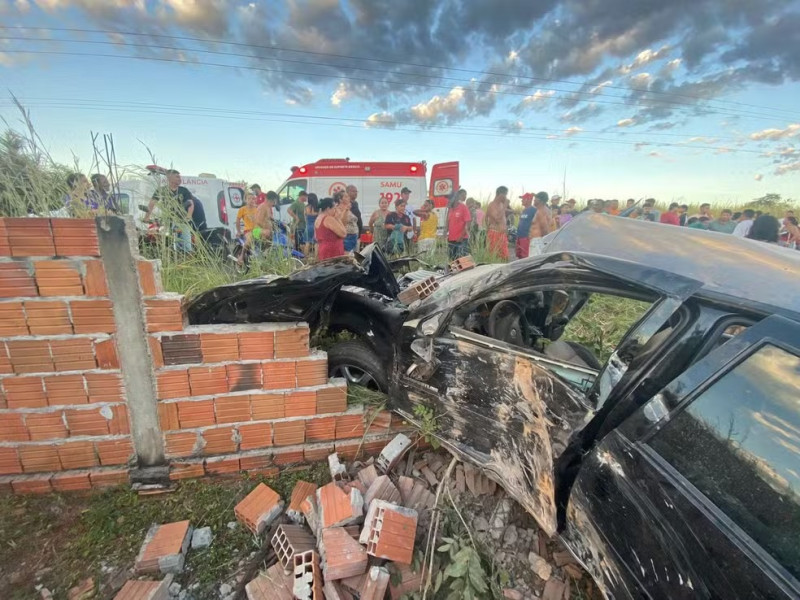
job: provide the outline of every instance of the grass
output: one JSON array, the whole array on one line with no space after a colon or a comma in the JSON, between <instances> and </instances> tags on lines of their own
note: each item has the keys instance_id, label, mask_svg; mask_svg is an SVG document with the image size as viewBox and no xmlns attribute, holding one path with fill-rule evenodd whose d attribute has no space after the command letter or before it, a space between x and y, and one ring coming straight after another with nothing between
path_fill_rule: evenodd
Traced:
<instances>
[{"instance_id":1,"label":"grass","mask_svg":"<svg viewBox=\"0 0 800 600\"><path fill-rule=\"evenodd\" d=\"M176 580L184 586L196 585L195 597L214 597L213 590L237 571L240 561L259 548L259 540L241 526L229 530L227 524L235 520L233 508L259 481L263 481L287 500L297 480L302 479L322 484L330 481L327 466L321 463L308 468L284 471L272 478L197 480L182 482L174 493L143 498L127 488L118 488L88 495L0 496L0 598L11 600L33 598L36 572L46 569L39 581L57 597L65 597L68 589L91 575L101 585L101 597L111 596L110 590L103 596L103 587L115 571L131 568L150 524L189 519L193 527L211 526L215 539L209 549L189 551L185 572Z\"/></svg>"}]
</instances>

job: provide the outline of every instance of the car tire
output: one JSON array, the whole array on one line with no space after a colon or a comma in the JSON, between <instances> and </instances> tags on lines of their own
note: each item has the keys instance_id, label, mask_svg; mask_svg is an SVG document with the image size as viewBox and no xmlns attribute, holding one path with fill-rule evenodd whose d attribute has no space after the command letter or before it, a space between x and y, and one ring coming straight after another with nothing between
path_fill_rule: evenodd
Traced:
<instances>
[{"instance_id":1,"label":"car tire","mask_svg":"<svg viewBox=\"0 0 800 600\"><path fill-rule=\"evenodd\" d=\"M329 375L333 377L344 377L349 384L363 385L369 388L385 392L388 391L388 373L386 368L379 359L375 351L368 343L358 340L353 340L337 343L327 351Z\"/></svg>"}]
</instances>

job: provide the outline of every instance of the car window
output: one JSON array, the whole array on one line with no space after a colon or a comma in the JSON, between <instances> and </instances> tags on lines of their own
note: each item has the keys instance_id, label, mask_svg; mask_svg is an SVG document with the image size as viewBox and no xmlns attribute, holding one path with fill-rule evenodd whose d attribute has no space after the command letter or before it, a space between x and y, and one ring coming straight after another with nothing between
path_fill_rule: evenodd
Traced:
<instances>
[{"instance_id":1,"label":"car window","mask_svg":"<svg viewBox=\"0 0 800 600\"><path fill-rule=\"evenodd\" d=\"M800 473L800 357L774 345L765 345L709 386L648 441L650 445L714 504L796 577L800 576Z\"/></svg>"},{"instance_id":2,"label":"car window","mask_svg":"<svg viewBox=\"0 0 800 600\"><path fill-rule=\"evenodd\" d=\"M293 179L287 183L278 193L281 200L281 204L284 204L296 201L299 196L300 192L307 189L307 179Z\"/></svg>"},{"instance_id":3,"label":"car window","mask_svg":"<svg viewBox=\"0 0 800 600\"><path fill-rule=\"evenodd\" d=\"M231 207L236 209L241 208L244 204L244 190L238 187L228 187L229 200Z\"/></svg>"}]
</instances>

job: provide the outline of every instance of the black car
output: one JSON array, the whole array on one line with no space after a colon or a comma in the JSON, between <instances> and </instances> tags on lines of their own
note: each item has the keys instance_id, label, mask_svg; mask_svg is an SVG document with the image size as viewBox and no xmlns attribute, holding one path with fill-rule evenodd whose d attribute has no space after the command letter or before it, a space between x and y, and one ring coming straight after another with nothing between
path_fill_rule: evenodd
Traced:
<instances>
[{"instance_id":1,"label":"black car","mask_svg":"<svg viewBox=\"0 0 800 600\"><path fill-rule=\"evenodd\" d=\"M442 442L457 455L479 465L531 513L547 533L559 535L609 598L796 598L800 596L800 266L800 253L728 235L585 213L550 237L546 255L502 265L482 265L455 275L439 277L439 290L406 308L396 300L400 287L381 252L369 248L361 263L348 259L325 262L283 279L253 281L214 290L195 300L189 315L195 324L307 319L315 331L349 331L349 339L330 350L332 369L348 364L389 394L389 406L413 422L415 404L433 409ZM608 357L571 339L570 327L593 325L584 315L602 302L625 303L636 314Z\"/></svg>"}]
</instances>

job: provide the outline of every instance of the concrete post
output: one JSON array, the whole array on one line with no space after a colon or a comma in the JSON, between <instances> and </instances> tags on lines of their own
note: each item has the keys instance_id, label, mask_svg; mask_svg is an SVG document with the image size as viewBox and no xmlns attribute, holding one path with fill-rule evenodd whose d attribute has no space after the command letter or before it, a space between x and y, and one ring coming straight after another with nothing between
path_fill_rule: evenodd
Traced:
<instances>
[{"instance_id":1,"label":"concrete post","mask_svg":"<svg viewBox=\"0 0 800 600\"><path fill-rule=\"evenodd\" d=\"M146 334L143 304L135 258L138 254L136 230L131 217L98 217L96 221L100 250L105 269L117 332L117 348L130 416L132 438L138 459L139 481L164 478L163 468L166 463L162 435L159 424L154 371ZM133 481L137 480L137 470L130 473Z\"/></svg>"}]
</instances>

